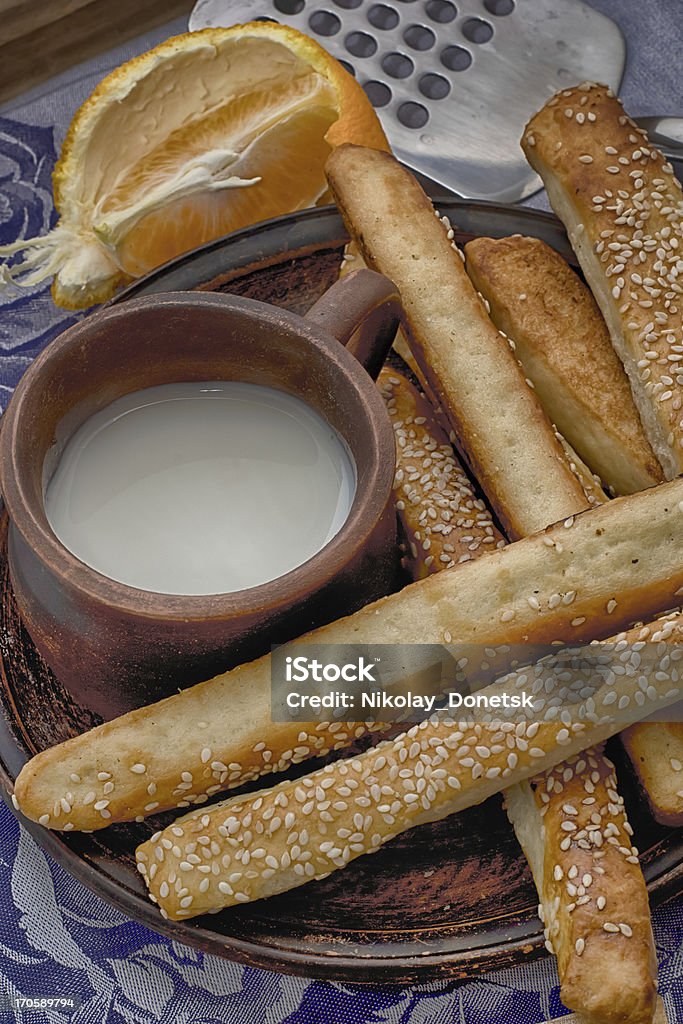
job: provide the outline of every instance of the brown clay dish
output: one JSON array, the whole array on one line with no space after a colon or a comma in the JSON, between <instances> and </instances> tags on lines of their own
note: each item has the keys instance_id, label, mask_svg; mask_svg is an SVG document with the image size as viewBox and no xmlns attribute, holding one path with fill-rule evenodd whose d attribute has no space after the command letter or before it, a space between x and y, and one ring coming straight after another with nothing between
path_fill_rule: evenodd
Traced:
<instances>
[{"instance_id":1,"label":"brown clay dish","mask_svg":"<svg viewBox=\"0 0 683 1024\"><path fill-rule=\"evenodd\" d=\"M148 901L132 855L136 844L173 817L167 814L141 824L119 825L94 834L52 833L32 823L23 822L40 844L78 879L138 921L181 942L252 965L340 981L375 984L423 982L435 978L470 977L485 970L513 964L543 953L543 938L536 912L537 898L527 866L497 798L480 807L411 832L326 879L278 897L186 923L165 922ZM206 247L167 266L131 288L128 294L144 294L169 288L211 286L306 310L335 277L345 236L338 215L329 208L272 222ZM37 654L19 618L8 580L5 549L6 518L0 522L0 780L6 793L28 755L95 725L98 716L69 697ZM616 744L612 747L653 904L679 893L683 884L683 842L679 833L654 823ZM476 234L503 235L521 231L544 238L566 253L568 243L553 217L513 208L445 201L438 205L465 230L458 234L461 243Z\"/></svg>"},{"instance_id":2,"label":"brown clay dish","mask_svg":"<svg viewBox=\"0 0 683 1024\"><path fill-rule=\"evenodd\" d=\"M365 363L375 355L364 329L353 335L367 310L375 326L394 329L371 333L379 339L378 372L393 335L398 311L393 286L384 278L367 270L332 287L307 318L236 295L188 292L146 296L102 310L76 324L53 341L24 374L4 417L0 437L0 483L9 518L8 557L14 592L24 623L38 650L75 699L107 718L152 702L236 664L250 660L282 642L385 594L394 582L397 565L392 487L395 444L390 421L376 387L359 362L335 338L362 344ZM236 380L280 388L312 404L346 441L356 463L356 494L347 520L332 541L308 561L280 578L242 592L190 597L147 592L113 581L80 562L56 539L47 522L43 500L44 472L52 470L66 441L84 420L122 395L159 384L187 380Z\"/></svg>"}]
</instances>

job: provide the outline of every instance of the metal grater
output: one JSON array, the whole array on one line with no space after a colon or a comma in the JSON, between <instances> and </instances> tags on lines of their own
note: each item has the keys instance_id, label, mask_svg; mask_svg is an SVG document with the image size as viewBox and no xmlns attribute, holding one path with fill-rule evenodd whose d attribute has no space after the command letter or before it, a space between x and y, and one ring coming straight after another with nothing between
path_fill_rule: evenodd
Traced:
<instances>
[{"instance_id":1,"label":"metal grater","mask_svg":"<svg viewBox=\"0 0 683 1024\"><path fill-rule=\"evenodd\" d=\"M618 90L625 62L625 44L617 24L579 0L315 0L198 0L190 19L190 29L230 25L263 17L285 23L313 36L357 78L375 106L396 156L411 168L464 197L510 202L526 197L542 186L524 158L518 144L526 121L557 89L586 80L598 80Z\"/></svg>"}]
</instances>

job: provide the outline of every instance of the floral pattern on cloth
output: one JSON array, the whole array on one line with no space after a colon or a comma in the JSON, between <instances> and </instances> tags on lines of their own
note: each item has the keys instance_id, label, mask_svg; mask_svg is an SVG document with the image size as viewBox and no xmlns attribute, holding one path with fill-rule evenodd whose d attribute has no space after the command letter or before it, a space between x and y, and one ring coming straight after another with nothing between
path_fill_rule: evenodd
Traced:
<instances>
[{"instance_id":1,"label":"floral pattern on cloth","mask_svg":"<svg viewBox=\"0 0 683 1024\"><path fill-rule=\"evenodd\" d=\"M0 117L0 245L46 233L56 220L52 201L51 176L56 157L52 128L41 127L24 124ZM49 281L27 289L9 288L0 290L0 410L4 409L13 388L32 359L54 336L76 321L79 315L58 309L52 301Z\"/></svg>"},{"instance_id":2,"label":"floral pattern on cloth","mask_svg":"<svg viewBox=\"0 0 683 1024\"><path fill-rule=\"evenodd\" d=\"M309 980L238 965L197 951L143 928L97 897L55 864L20 826L9 809L0 803L0 1024L302 1024L535 1024L563 1014L554 962L550 957L467 981L434 983L406 988L371 988ZM55 129L0 117L0 245L37 234L54 224L50 176L56 158ZM48 283L33 289L0 293L0 409L4 408L12 390L31 360L54 336L85 314L63 311L53 305ZM672 1023L683 1020L683 899L659 909L654 916L660 968L660 989ZM12 1009L8 997L74 997L79 1004L76 1010Z\"/></svg>"},{"instance_id":3,"label":"floral pattern on cloth","mask_svg":"<svg viewBox=\"0 0 683 1024\"><path fill-rule=\"evenodd\" d=\"M309 980L243 966L201 952L151 932L131 920L74 880L42 851L5 806L0 803L0 1024L229 1024L535 1024L563 1014L554 962L548 957L514 968L484 975L471 981L443 982L400 988L373 988ZM678 900L659 909L654 915L660 973L660 989L672 1023L683 1021L683 905ZM80 1005L73 1011L11 1010L6 997L71 997Z\"/></svg>"}]
</instances>

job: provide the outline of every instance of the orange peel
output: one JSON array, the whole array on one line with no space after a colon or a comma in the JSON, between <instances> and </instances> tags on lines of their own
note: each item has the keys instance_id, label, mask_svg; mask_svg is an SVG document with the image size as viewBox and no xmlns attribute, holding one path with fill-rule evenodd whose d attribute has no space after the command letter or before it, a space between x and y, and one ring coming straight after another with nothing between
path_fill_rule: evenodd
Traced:
<instances>
[{"instance_id":1,"label":"orange peel","mask_svg":"<svg viewBox=\"0 0 683 1024\"><path fill-rule=\"evenodd\" d=\"M77 309L107 300L121 284L200 244L260 220L315 205L328 197L323 165L332 149L346 141L382 150L390 148L372 105L356 80L314 40L289 27L272 22L257 22L178 35L116 69L106 77L74 115L53 174L54 202L61 219L46 236L20 240L0 248L0 257L23 256L0 269L0 282L31 286L52 276L54 301L62 307Z\"/></svg>"}]
</instances>

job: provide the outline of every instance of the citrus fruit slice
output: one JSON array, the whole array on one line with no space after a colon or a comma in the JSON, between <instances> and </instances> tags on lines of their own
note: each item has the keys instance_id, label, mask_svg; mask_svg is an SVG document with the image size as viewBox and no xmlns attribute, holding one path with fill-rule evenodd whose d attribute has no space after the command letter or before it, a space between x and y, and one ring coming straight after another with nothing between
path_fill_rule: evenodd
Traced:
<instances>
[{"instance_id":1,"label":"citrus fruit slice","mask_svg":"<svg viewBox=\"0 0 683 1024\"><path fill-rule=\"evenodd\" d=\"M74 116L53 175L54 201L61 220L49 234L0 247L0 257L24 256L2 269L3 280L31 286L52 275L54 302L68 308L81 308L108 299L121 284L206 241L263 219L315 205L326 197L325 160L334 147L346 141L388 150L388 144L373 108L358 82L314 40L291 28L271 22L258 22L179 35L118 68L102 81Z\"/></svg>"}]
</instances>

